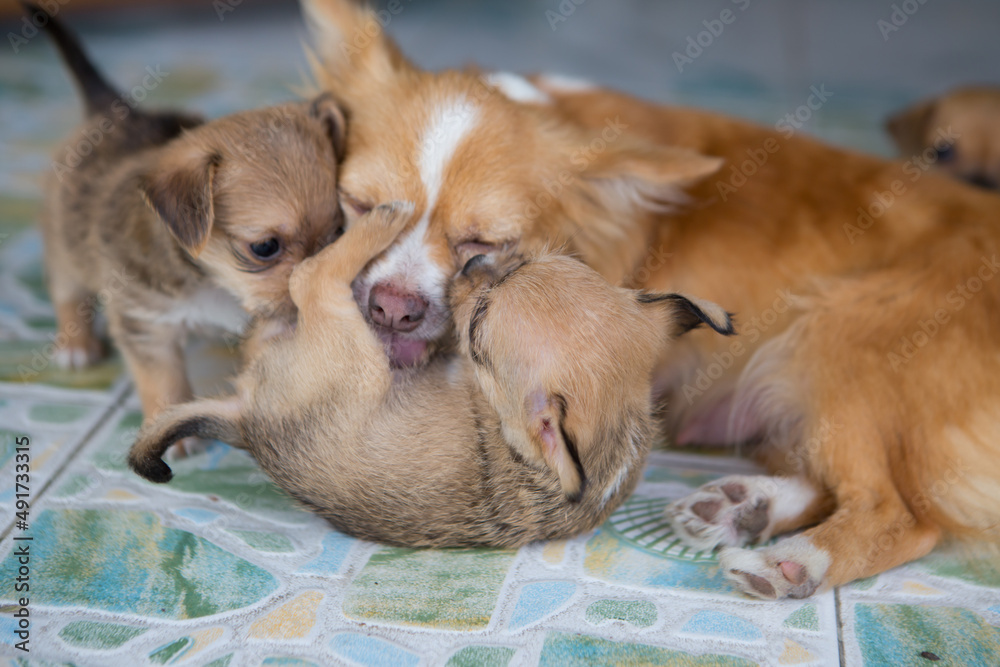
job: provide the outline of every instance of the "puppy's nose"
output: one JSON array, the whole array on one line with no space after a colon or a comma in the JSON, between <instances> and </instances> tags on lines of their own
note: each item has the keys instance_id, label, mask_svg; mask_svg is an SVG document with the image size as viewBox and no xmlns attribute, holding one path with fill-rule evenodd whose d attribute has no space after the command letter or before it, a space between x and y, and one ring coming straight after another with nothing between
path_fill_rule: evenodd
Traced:
<instances>
[{"instance_id":1,"label":"puppy's nose","mask_svg":"<svg viewBox=\"0 0 1000 667\"><path fill-rule=\"evenodd\" d=\"M391 285L385 284L377 284L371 290L368 307L371 320L377 325L400 332L410 332L417 328L423 320L429 303L417 293L400 290Z\"/></svg>"}]
</instances>

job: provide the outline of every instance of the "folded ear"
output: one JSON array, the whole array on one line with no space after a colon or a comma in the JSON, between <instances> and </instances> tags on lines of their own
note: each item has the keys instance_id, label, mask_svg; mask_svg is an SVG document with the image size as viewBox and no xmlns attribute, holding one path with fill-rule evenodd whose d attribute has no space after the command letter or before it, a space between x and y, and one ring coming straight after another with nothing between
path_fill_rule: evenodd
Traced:
<instances>
[{"instance_id":1,"label":"folded ear","mask_svg":"<svg viewBox=\"0 0 1000 667\"><path fill-rule=\"evenodd\" d=\"M346 119L343 111L331 93L323 93L314 99L310 107L310 115L322 123L333 146L335 155L338 161L343 160L346 144Z\"/></svg>"},{"instance_id":2,"label":"folded ear","mask_svg":"<svg viewBox=\"0 0 1000 667\"><path fill-rule=\"evenodd\" d=\"M723 335L733 335L735 331L731 315L715 303L677 294L659 294L640 292L636 299L648 308L654 309L667 318L667 331L672 339L704 324Z\"/></svg>"},{"instance_id":3,"label":"folded ear","mask_svg":"<svg viewBox=\"0 0 1000 667\"><path fill-rule=\"evenodd\" d=\"M216 439L238 446L242 446L242 438L239 427L239 417L241 405L237 397L226 399L212 399L195 401L171 407L158 416L152 423L143 427L128 456L128 463L134 472L153 482L164 483L172 479L172 471L162 458L167 449L182 438L193 437Z\"/></svg>"},{"instance_id":4,"label":"folded ear","mask_svg":"<svg viewBox=\"0 0 1000 667\"><path fill-rule=\"evenodd\" d=\"M563 492L569 500L575 502L581 497L586 480L575 442L571 439L564 427L566 404L563 397L550 395L543 390L537 390L528 396L528 408L529 412L528 433L537 454L549 469L557 475Z\"/></svg>"},{"instance_id":5,"label":"folded ear","mask_svg":"<svg viewBox=\"0 0 1000 667\"><path fill-rule=\"evenodd\" d=\"M706 156L686 149L673 147L651 147L630 145L616 146L612 140L605 151L595 154L582 173L584 184L589 186L596 197L612 214L636 214L639 209L663 211L686 201L683 189L716 172L723 164L723 158Z\"/></svg>"},{"instance_id":6,"label":"folded ear","mask_svg":"<svg viewBox=\"0 0 1000 667\"><path fill-rule=\"evenodd\" d=\"M147 203L182 247L195 258L201 253L208 241L214 220L213 181L220 156L185 147L185 150L167 154L155 171L146 175L140 182L140 189Z\"/></svg>"},{"instance_id":7,"label":"folded ear","mask_svg":"<svg viewBox=\"0 0 1000 667\"><path fill-rule=\"evenodd\" d=\"M377 15L374 10L355 0L302 0L301 5L312 36L315 58L312 64L316 80L338 90L354 79L383 84L396 73L411 67L396 45L385 33L385 27L393 15L389 9L383 10Z\"/></svg>"},{"instance_id":8,"label":"folded ear","mask_svg":"<svg viewBox=\"0 0 1000 667\"><path fill-rule=\"evenodd\" d=\"M933 99L907 108L889 117L886 122L886 129L902 152L908 154L919 152L925 148L924 143L927 130L932 122L936 107L936 103Z\"/></svg>"}]
</instances>

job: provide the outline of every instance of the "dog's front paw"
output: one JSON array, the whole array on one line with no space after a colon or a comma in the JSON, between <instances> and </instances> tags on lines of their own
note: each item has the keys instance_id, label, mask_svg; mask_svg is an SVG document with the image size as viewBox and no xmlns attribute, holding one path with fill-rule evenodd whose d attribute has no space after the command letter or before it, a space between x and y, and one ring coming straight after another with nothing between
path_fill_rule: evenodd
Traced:
<instances>
[{"instance_id":1,"label":"dog's front paw","mask_svg":"<svg viewBox=\"0 0 1000 667\"><path fill-rule=\"evenodd\" d=\"M693 493L669 505L665 511L666 518L678 536L686 543L698 549L707 550L720 546L741 546L758 542L768 536L767 531L770 521L770 496L763 488L759 478L733 475L722 478L699 488Z\"/></svg>"},{"instance_id":2,"label":"dog's front paw","mask_svg":"<svg viewBox=\"0 0 1000 667\"><path fill-rule=\"evenodd\" d=\"M100 361L104 356L104 349L100 340L87 334L76 337L80 340L72 340L67 344L57 348L53 357L57 366L65 370L81 370L92 366Z\"/></svg>"},{"instance_id":3,"label":"dog's front paw","mask_svg":"<svg viewBox=\"0 0 1000 667\"><path fill-rule=\"evenodd\" d=\"M775 545L761 549L752 550L729 547L720 551L719 562L723 575L745 594L762 599L804 598L813 594L822 583L830 564L829 554L813 545L807 537L801 535L780 541Z\"/></svg>"}]
</instances>

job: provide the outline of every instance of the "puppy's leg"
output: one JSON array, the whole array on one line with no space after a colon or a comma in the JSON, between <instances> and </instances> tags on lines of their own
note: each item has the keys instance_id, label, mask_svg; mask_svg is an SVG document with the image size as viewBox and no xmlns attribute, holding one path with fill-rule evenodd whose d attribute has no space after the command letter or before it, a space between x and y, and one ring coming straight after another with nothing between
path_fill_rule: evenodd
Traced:
<instances>
[{"instance_id":1,"label":"puppy's leg","mask_svg":"<svg viewBox=\"0 0 1000 667\"><path fill-rule=\"evenodd\" d=\"M830 499L824 491L804 477L734 476L725 477L703 486L693 493L669 505L665 511L668 520L680 538L686 543L699 549L708 550L720 546L741 546L765 541L775 535L814 523L828 515L831 508Z\"/></svg>"},{"instance_id":2,"label":"puppy's leg","mask_svg":"<svg viewBox=\"0 0 1000 667\"><path fill-rule=\"evenodd\" d=\"M182 347L184 333L180 328L159 323L153 323L123 315L115 311L109 311L109 323L112 334L129 368L143 409L143 424L149 424L164 410L174 405L190 401L193 397L191 388L187 378ZM192 453L200 447L201 443L192 437L178 442L172 453L182 456Z\"/></svg>"},{"instance_id":3,"label":"puppy's leg","mask_svg":"<svg viewBox=\"0 0 1000 667\"><path fill-rule=\"evenodd\" d=\"M720 566L724 574L741 590L749 595L766 599L797 598L809 596L821 587L828 588L873 575L924 556L934 548L941 536L939 528L920 523L907 509L898 496L876 500L878 494L869 489L855 489L839 495L839 508L827 521L801 534L781 541L772 546L756 550L725 548L720 553Z\"/></svg>"},{"instance_id":4,"label":"puppy's leg","mask_svg":"<svg viewBox=\"0 0 1000 667\"><path fill-rule=\"evenodd\" d=\"M80 292L71 297L63 297L56 301L53 296L58 329L57 339L57 349L54 357L56 364L65 369L82 369L97 363L104 355L103 345L94 333L92 324L94 309L89 303L89 295Z\"/></svg>"}]
</instances>

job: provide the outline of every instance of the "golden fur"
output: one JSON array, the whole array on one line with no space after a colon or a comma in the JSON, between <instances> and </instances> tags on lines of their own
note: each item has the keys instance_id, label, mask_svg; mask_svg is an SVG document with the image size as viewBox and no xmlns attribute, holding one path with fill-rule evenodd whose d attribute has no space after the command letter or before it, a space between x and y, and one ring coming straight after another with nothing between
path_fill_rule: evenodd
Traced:
<instances>
[{"instance_id":1,"label":"golden fur","mask_svg":"<svg viewBox=\"0 0 1000 667\"><path fill-rule=\"evenodd\" d=\"M613 287L578 261L557 255L471 259L456 278L450 296L460 340L460 353L418 370L392 372L387 355L354 302L350 282L369 260L389 246L412 215L412 205L379 206L352 226L340 240L294 270L290 293L300 312L295 333L269 339L237 381L237 396L175 406L143 429L128 458L132 469L153 481L168 482L172 473L160 456L176 439L193 435L218 437L247 448L278 485L343 531L360 537L403 546L519 546L535 540L568 537L599 525L635 488L653 437L650 372L653 361L668 340L705 322L721 333L732 333L728 316L717 306L676 295L656 295Z\"/></svg>"},{"instance_id":2,"label":"golden fur","mask_svg":"<svg viewBox=\"0 0 1000 667\"><path fill-rule=\"evenodd\" d=\"M638 287L698 294L736 311L742 336L730 341L695 332L662 353L655 380L669 407L667 430L679 442L754 443L773 476L721 481L704 489L700 500L676 503L669 516L693 540L717 527L725 571L742 590L761 597L800 596L885 570L928 553L946 534L996 540L1000 518L1000 419L993 407L1000 393L1000 354L995 340L1000 318L1000 280L994 280L1000 255L1000 198L916 167L833 148L812 140L701 111L655 105L605 90L569 89L535 78L543 102L513 102L494 89L473 98L491 122L480 124L458 151L424 242L443 267L456 270L465 238L497 244L559 241L610 280ZM478 72L425 73L410 65L377 27L361 40L374 18L340 0L310 0L304 3L317 35L317 76L346 106L354 119L341 187L357 201L372 187L380 200L409 196L422 205L419 174L403 169L386 176L384 167L408 156L401 150L436 103L484 85ZM618 139L579 162L575 161L611 120L626 128ZM795 538L752 552L737 548L750 540L815 524ZM570 175L559 192L533 216L521 215L562 171ZM677 196L678 185L688 186L689 204ZM684 172L685 158L701 167Z\"/></svg>"}]
</instances>

